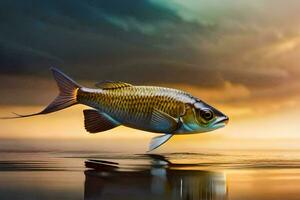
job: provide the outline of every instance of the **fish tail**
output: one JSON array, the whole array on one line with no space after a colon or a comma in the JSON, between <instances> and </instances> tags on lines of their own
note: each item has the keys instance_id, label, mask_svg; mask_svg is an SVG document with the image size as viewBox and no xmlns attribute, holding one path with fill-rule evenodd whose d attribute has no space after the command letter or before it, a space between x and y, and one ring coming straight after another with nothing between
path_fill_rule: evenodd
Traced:
<instances>
[{"instance_id":1,"label":"fish tail","mask_svg":"<svg viewBox=\"0 0 300 200\"><path fill-rule=\"evenodd\" d=\"M69 77L59 70L53 67L49 69L52 71L53 76L56 81L59 90L59 94L58 95L45 109L40 112L26 115L22 115L15 113L13 113L17 116L3 118L1 119L6 119L19 118L28 117L38 115L46 114L58 111L69 107L73 105L77 104L77 92L80 87L81 89L81 86L74 81Z\"/></svg>"}]
</instances>

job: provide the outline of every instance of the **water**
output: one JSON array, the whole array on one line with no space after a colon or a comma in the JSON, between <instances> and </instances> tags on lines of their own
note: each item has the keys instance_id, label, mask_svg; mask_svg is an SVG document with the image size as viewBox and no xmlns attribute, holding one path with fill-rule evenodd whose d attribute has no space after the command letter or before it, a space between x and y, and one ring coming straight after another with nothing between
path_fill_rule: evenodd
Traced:
<instances>
[{"instance_id":1,"label":"water","mask_svg":"<svg viewBox=\"0 0 300 200\"><path fill-rule=\"evenodd\" d=\"M53 200L82 199L91 200L95 199L112 200L118 199L127 200L143 199L148 200L172 199L207 200L258 200L262 199L267 200L300 199L300 151L223 151L219 150L214 152L162 154L158 155L154 154L137 155L133 154L87 152L88 153L70 152L0 152L0 200L12 199L19 200L34 199Z\"/></svg>"}]
</instances>

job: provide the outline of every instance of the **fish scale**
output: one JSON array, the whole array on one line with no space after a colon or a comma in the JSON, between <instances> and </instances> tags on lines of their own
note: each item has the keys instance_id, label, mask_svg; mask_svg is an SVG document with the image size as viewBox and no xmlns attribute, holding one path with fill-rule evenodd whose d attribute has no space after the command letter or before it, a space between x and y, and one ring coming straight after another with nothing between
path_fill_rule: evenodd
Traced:
<instances>
[{"instance_id":1,"label":"fish scale","mask_svg":"<svg viewBox=\"0 0 300 200\"><path fill-rule=\"evenodd\" d=\"M104 90L105 89L92 90L82 89L78 91L77 97L77 101L88 104L93 106L97 105L97 109L101 111L106 113L121 122L126 123L145 122L150 120L152 115L153 109L158 109L166 113L175 118L178 118L184 111L184 104L189 103L196 100L191 99L190 95L178 90L159 87L145 86L133 86L121 88Z\"/></svg>"},{"instance_id":2,"label":"fish scale","mask_svg":"<svg viewBox=\"0 0 300 200\"><path fill-rule=\"evenodd\" d=\"M90 133L97 133L109 130L122 125L146 131L161 133L165 135L154 137L151 141L149 147L150 151L160 146L170 139L175 134L191 134L211 131L222 127L226 125L228 121L228 117L213 107L187 93L179 90L168 88L149 86L135 86L128 83L117 81L106 81L95 84L100 89L92 89L83 87L59 70L54 68L50 68L57 83L59 94L47 107L40 112L26 115L18 115L14 117L2 118L3 119L20 118L51 113L77 104L81 104L94 108L84 110L84 125L86 130Z\"/></svg>"}]
</instances>

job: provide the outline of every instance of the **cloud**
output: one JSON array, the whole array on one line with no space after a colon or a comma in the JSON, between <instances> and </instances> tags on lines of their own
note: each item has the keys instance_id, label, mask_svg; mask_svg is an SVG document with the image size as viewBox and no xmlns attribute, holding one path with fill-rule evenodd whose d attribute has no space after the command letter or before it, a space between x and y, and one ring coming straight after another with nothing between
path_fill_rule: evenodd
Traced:
<instances>
[{"instance_id":1,"label":"cloud","mask_svg":"<svg viewBox=\"0 0 300 200\"><path fill-rule=\"evenodd\" d=\"M231 94L238 96L240 101L244 100L273 98L277 95L293 98L299 91L300 78L299 61L300 48L299 43L299 13L300 3L290 0L283 2L279 0L248 0L238 2L233 0L219 1L197 0L178 1L139 0L127 1L120 0L104 1L35 1L23 2L6 0L0 2L0 23L3 28L0 34L0 73L13 74L23 74L37 76L48 76L48 66L56 66L61 68L75 79L94 80L98 81L106 79L127 81L136 84L157 84L190 85L196 88L205 88L207 93L224 87L228 94L228 101L236 102Z\"/></svg>"}]
</instances>

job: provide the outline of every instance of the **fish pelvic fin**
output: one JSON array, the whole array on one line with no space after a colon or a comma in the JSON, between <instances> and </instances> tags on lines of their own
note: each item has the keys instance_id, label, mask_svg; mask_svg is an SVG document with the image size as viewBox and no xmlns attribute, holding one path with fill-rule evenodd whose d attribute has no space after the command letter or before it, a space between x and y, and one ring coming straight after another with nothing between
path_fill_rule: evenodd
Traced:
<instances>
[{"instance_id":1,"label":"fish pelvic fin","mask_svg":"<svg viewBox=\"0 0 300 200\"><path fill-rule=\"evenodd\" d=\"M152 139L150 143L149 148L147 152L150 152L154 150L162 145L168 141L173 135L174 134L163 134L165 135L155 137L153 138Z\"/></svg>"},{"instance_id":2,"label":"fish pelvic fin","mask_svg":"<svg viewBox=\"0 0 300 200\"><path fill-rule=\"evenodd\" d=\"M10 119L27 117L55 112L66 108L71 106L77 104L77 92L80 87L81 89L81 86L74 81L69 77L59 70L55 68L51 67L50 69L57 84L59 90L59 94L58 95L45 109L40 112L26 115L21 115L16 113L12 113L16 115L17 116L0 118L1 119Z\"/></svg>"}]
</instances>

